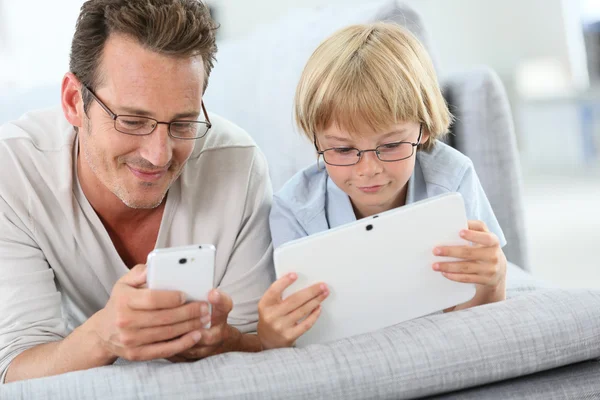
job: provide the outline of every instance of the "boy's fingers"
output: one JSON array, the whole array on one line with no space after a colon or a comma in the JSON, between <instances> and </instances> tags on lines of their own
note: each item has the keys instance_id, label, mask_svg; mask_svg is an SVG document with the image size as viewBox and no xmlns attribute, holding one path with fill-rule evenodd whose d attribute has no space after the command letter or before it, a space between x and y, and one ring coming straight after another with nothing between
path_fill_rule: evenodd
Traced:
<instances>
[{"instance_id":1,"label":"boy's fingers","mask_svg":"<svg viewBox=\"0 0 600 400\"><path fill-rule=\"evenodd\" d=\"M315 298L314 298L300 307L290 313L285 317L288 324L294 325L303 318L310 314L313 311L320 306L321 303L328 297L329 293L327 292Z\"/></svg>"},{"instance_id":2,"label":"boy's fingers","mask_svg":"<svg viewBox=\"0 0 600 400\"><path fill-rule=\"evenodd\" d=\"M469 274L477 274L481 272L483 265L479 263L466 261L467 262L451 262L435 263L432 268L437 271L450 273Z\"/></svg>"},{"instance_id":3,"label":"boy's fingers","mask_svg":"<svg viewBox=\"0 0 600 400\"><path fill-rule=\"evenodd\" d=\"M445 247L436 247L432 253L437 256L449 257L472 261L488 261L494 259L496 252L496 248L485 247L463 246L449 246Z\"/></svg>"},{"instance_id":4,"label":"boy's fingers","mask_svg":"<svg viewBox=\"0 0 600 400\"><path fill-rule=\"evenodd\" d=\"M488 284L490 282L490 278L474 274L470 274L450 273L442 272L443 276L450 280L463 283L470 283L484 285Z\"/></svg>"},{"instance_id":5,"label":"boy's fingers","mask_svg":"<svg viewBox=\"0 0 600 400\"><path fill-rule=\"evenodd\" d=\"M270 306L276 304L281 301L282 295L284 290L297 280L297 274L291 273L283 276L274 282L267 290L264 294L261 300L262 305L266 306Z\"/></svg>"},{"instance_id":6,"label":"boy's fingers","mask_svg":"<svg viewBox=\"0 0 600 400\"><path fill-rule=\"evenodd\" d=\"M479 231L484 232L489 232L489 230L486 225L483 221L475 220L469 220L468 223L468 228L471 230Z\"/></svg>"},{"instance_id":7,"label":"boy's fingers","mask_svg":"<svg viewBox=\"0 0 600 400\"><path fill-rule=\"evenodd\" d=\"M281 308L282 315L286 315L292 312L307 303L314 299L323 294L328 293L328 287L323 283L318 283L303 289L294 294L290 296L282 303Z\"/></svg>"},{"instance_id":8,"label":"boy's fingers","mask_svg":"<svg viewBox=\"0 0 600 400\"><path fill-rule=\"evenodd\" d=\"M491 247L499 245L499 241L497 236L493 233L489 232L485 232L473 230L465 230L460 232L460 236L464 239L476 244L481 245L487 247Z\"/></svg>"},{"instance_id":9,"label":"boy's fingers","mask_svg":"<svg viewBox=\"0 0 600 400\"><path fill-rule=\"evenodd\" d=\"M321 313L322 306L320 305L312 311L308 316L308 317L301 322L296 325L292 330L292 337L298 338L308 331L315 324Z\"/></svg>"}]
</instances>

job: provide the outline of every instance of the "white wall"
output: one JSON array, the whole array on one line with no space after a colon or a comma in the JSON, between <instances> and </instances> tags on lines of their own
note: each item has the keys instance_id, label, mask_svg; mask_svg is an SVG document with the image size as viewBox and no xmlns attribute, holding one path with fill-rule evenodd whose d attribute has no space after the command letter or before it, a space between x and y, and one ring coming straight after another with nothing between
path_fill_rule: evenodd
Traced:
<instances>
[{"instance_id":1,"label":"white wall","mask_svg":"<svg viewBox=\"0 0 600 400\"><path fill-rule=\"evenodd\" d=\"M525 60L539 58L555 58L569 75L576 82L586 81L587 73L585 59L581 60L582 41L577 32L567 31L567 27L573 28L573 16L577 20L577 12L573 12L573 7L578 7L579 2L574 0L405 0L409 4L422 14L433 41L443 73L450 73L477 64L485 64L494 68L508 84L512 79L517 67ZM53 82L60 78L67 68L70 40L82 0L29 0L0 0L0 86L31 86ZM370 0L208 0L217 10L219 19L222 24L221 39L237 37L297 7L310 7L336 3L347 6ZM566 3L572 12L564 12Z\"/></svg>"},{"instance_id":2,"label":"white wall","mask_svg":"<svg viewBox=\"0 0 600 400\"><path fill-rule=\"evenodd\" d=\"M518 66L525 60L540 58L555 58L562 65L567 75L577 82L588 75L585 61L571 56L573 46L582 48L582 36L566 32L568 24L565 20L564 3L578 8L578 2L573 0L404 0L421 14L429 31L444 73L451 73L473 65L484 64L493 67L506 82L511 81ZM296 7L308 7L338 3L345 6L369 0L212 0L213 5L218 9L218 18L222 24L221 38L235 38L254 29L257 25L266 23Z\"/></svg>"},{"instance_id":3,"label":"white wall","mask_svg":"<svg viewBox=\"0 0 600 400\"><path fill-rule=\"evenodd\" d=\"M35 0L26 1L20 0L0 0L0 37L0 86L24 88L60 82L61 78L68 69L68 59L71 40L74 30L77 17L83 0L57 0L53 1Z\"/></svg>"}]
</instances>

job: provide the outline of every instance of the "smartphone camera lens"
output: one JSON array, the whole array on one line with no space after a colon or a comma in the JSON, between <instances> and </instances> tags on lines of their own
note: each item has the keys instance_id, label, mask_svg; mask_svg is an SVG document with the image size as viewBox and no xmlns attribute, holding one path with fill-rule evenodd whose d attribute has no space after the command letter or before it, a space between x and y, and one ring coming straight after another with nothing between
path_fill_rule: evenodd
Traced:
<instances>
[{"instance_id":1,"label":"smartphone camera lens","mask_svg":"<svg viewBox=\"0 0 600 400\"><path fill-rule=\"evenodd\" d=\"M185 264L187 263L187 259L186 258L182 258L179 260L179 264Z\"/></svg>"},{"instance_id":2,"label":"smartphone camera lens","mask_svg":"<svg viewBox=\"0 0 600 400\"><path fill-rule=\"evenodd\" d=\"M373 229L373 225L370 224L366 226L366 230L369 231L371 231Z\"/></svg>"}]
</instances>

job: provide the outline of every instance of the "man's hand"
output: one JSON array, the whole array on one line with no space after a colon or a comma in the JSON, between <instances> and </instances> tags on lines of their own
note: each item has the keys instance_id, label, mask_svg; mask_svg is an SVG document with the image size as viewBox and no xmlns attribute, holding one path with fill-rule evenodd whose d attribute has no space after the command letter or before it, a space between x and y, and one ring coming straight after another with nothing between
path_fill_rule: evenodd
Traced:
<instances>
[{"instance_id":1,"label":"man's hand","mask_svg":"<svg viewBox=\"0 0 600 400\"><path fill-rule=\"evenodd\" d=\"M439 247L433 250L435 255L457 258L463 260L451 262L441 262L433 264L433 269L440 272L447 278L454 281L477 284L476 295L472 301L456 307L458 309L504 300L506 296L505 289L507 260L501 248L498 237L488 230L487 226L481 221L468 221L469 229L461 232L459 236L473 243L473 245L461 246Z\"/></svg>"},{"instance_id":2,"label":"man's hand","mask_svg":"<svg viewBox=\"0 0 600 400\"><path fill-rule=\"evenodd\" d=\"M292 273L282 277L272 284L259 303L259 320L257 330L258 335L263 349L271 349L292 346L298 338L311 328L320 316L321 304L329 295L329 290L325 284L316 284L295 293L282 301L282 292L297 279L297 275Z\"/></svg>"},{"instance_id":3,"label":"man's hand","mask_svg":"<svg viewBox=\"0 0 600 400\"><path fill-rule=\"evenodd\" d=\"M240 331L230 326L227 322L229 314L233 307L232 299L226 294L215 289L210 292L208 298L209 302L212 306L211 327L208 329L201 329L202 337L196 345L180 353L173 357L169 358L170 361L177 362L194 361L214 355L237 350L242 350L239 345L242 335Z\"/></svg>"},{"instance_id":4,"label":"man's hand","mask_svg":"<svg viewBox=\"0 0 600 400\"><path fill-rule=\"evenodd\" d=\"M146 283L146 265L138 265L116 283L106 306L88 321L100 339L108 359L120 357L130 360L150 360L170 357L189 349L201 340L201 328L209 321L201 319L208 316L208 304L199 302L186 303L183 292L154 290L141 287Z\"/></svg>"}]
</instances>

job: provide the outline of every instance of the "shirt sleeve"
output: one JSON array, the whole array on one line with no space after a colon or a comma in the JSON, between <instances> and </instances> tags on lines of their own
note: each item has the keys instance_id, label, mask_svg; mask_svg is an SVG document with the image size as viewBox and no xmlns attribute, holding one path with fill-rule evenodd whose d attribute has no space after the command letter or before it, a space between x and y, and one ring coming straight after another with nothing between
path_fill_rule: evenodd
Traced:
<instances>
[{"instance_id":1,"label":"shirt sleeve","mask_svg":"<svg viewBox=\"0 0 600 400\"><path fill-rule=\"evenodd\" d=\"M9 364L22 352L38 345L63 339L67 334L67 327L61 311L61 296L54 281L54 274L43 254L23 220L13 210L0 195L0 383L4 383Z\"/></svg>"},{"instance_id":2,"label":"shirt sleeve","mask_svg":"<svg viewBox=\"0 0 600 400\"><path fill-rule=\"evenodd\" d=\"M281 198L276 195L273 200L273 204L270 215L270 227L274 248L277 248L282 245L293 240L308 236L308 234L302 227L290 209Z\"/></svg>"},{"instance_id":3,"label":"shirt sleeve","mask_svg":"<svg viewBox=\"0 0 600 400\"><path fill-rule=\"evenodd\" d=\"M468 163L457 190L462 196L465 203L466 212L468 220L478 220L484 222L490 231L494 233L499 239L501 247L506 246L506 239L494 213L477 175L472 163Z\"/></svg>"},{"instance_id":4,"label":"shirt sleeve","mask_svg":"<svg viewBox=\"0 0 600 400\"><path fill-rule=\"evenodd\" d=\"M269 229L268 221L272 200L272 189L266 160L260 151L256 149L250 169L249 180L245 201L245 206L242 224L223 278L220 283L219 288L232 297L234 307L228 318L228 323L244 333L255 332L258 319L258 303L264 293L274 280L273 251Z\"/></svg>"}]
</instances>

